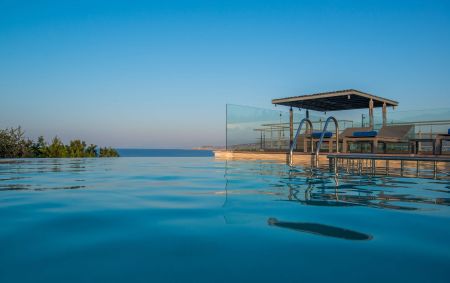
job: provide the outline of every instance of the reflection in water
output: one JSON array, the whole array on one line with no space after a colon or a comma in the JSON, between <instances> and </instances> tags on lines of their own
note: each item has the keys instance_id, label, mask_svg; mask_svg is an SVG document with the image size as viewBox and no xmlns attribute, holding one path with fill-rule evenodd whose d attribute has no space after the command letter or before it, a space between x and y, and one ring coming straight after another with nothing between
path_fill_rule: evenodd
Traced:
<instances>
[{"instance_id":1,"label":"reflection in water","mask_svg":"<svg viewBox=\"0 0 450 283\"><path fill-rule=\"evenodd\" d=\"M422 180L417 178L401 178L393 176L361 176L349 174L340 174L340 183L337 185L334 179L335 175L327 171L313 170L309 168L292 168L278 164L260 162L257 167L253 162L250 175L240 162L236 167L233 162L228 162L225 170L226 190L229 195L240 194L264 194L278 196L278 201L288 201L297 202L303 205L339 207L364 206L374 208L407 211L437 209L432 207L436 205L450 206L450 197L446 197L450 192L449 182L441 181L435 186L436 181L427 181L430 186L424 186ZM244 188L240 186L242 178L257 179L267 183L267 188L263 190L255 190L249 187ZM241 175L244 171L248 175Z\"/></svg>"},{"instance_id":2,"label":"reflection in water","mask_svg":"<svg viewBox=\"0 0 450 283\"><path fill-rule=\"evenodd\" d=\"M50 187L39 187L33 188L32 186L28 185L18 185L12 184L10 185L0 185L0 191L11 191L30 190L38 191L53 190L72 190L86 188L86 186L70 186Z\"/></svg>"},{"instance_id":3,"label":"reflection in water","mask_svg":"<svg viewBox=\"0 0 450 283\"><path fill-rule=\"evenodd\" d=\"M68 159L49 159L45 159L22 159L0 160L0 191L27 191L62 190L70 190L87 188L85 185L78 185L81 182L85 182L82 174L87 173L89 169L89 165L96 161L88 158ZM78 184L72 184L76 181Z\"/></svg>"},{"instance_id":4,"label":"reflection in water","mask_svg":"<svg viewBox=\"0 0 450 283\"><path fill-rule=\"evenodd\" d=\"M0 181L9 181L18 180L25 179L25 177L21 177L17 176L16 177L0 178Z\"/></svg>"},{"instance_id":5,"label":"reflection in water","mask_svg":"<svg viewBox=\"0 0 450 283\"><path fill-rule=\"evenodd\" d=\"M304 172L294 171L289 171L288 176L283 181L289 189L288 200L295 201L308 205L325 206L351 206L356 205L367 206L377 208L401 210L419 210L421 206L416 204L450 205L450 198L434 197L424 193L427 189L420 188L420 195L416 195L419 191L415 191L411 192L411 188L418 184L414 179L407 180L390 176L376 177L371 176L341 175L343 184L336 186L332 183L332 178L325 173L318 172L316 176L310 173L305 176ZM406 191L409 193L400 193L397 191ZM298 181L304 180L303 184Z\"/></svg>"},{"instance_id":6,"label":"reflection in water","mask_svg":"<svg viewBox=\"0 0 450 283\"><path fill-rule=\"evenodd\" d=\"M86 188L86 186L62 186L60 187L54 187L46 188L42 188L34 189L38 191L41 190L73 190Z\"/></svg>"},{"instance_id":7,"label":"reflection in water","mask_svg":"<svg viewBox=\"0 0 450 283\"><path fill-rule=\"evenodd\" d=\"M288 222L280 221L275 218L269 218L267 223L271 226L275 226L289 229L301 232L309 233L324 236L337 238L349 240L371 240L373 237L370 235L351 230L346 229L322 224L315 223L293 222Z\"/></svg>"},{"instance_id":8,"label":"reflection in water","mask_svg":"<svg viewBox=\"0 0 450 283\"><path fill-rule=\"evenodd\" d=\"M21 174L45 173L50 172L56 172L54 173L63 172L83 172L87 171L86 165L94 161L89 158L67 159L50 159L44 158L46 159L33 159L32 161L28 159L22 160L0 160L0 175Z\"/></svg>"},{"instance_id":9,"label":"reflection in water","mask_svg":"<svg viewBox=\"0 0 450 283\"><path fill-rule=\"evenodd\" d=\"M340 186L339 188L333 187L318 188L308 183L306 190L288 183L286 183L289 188L288 200L293 201L297 201L305 205L326 206L353 206L357 205L366 206L377 208L386 208L400 210L418 210L419 206L414 206L414 204L427 204L450 205L450 198L445 198L439 197L433 198L421 196L417 196L406 194L395 193L395 188L391 188L387 187L383 190L371 189L367 187L361 187L353 185ZM402 202L406 205L401 205Z\"/></svg>"},{"instance_id":10,"label":"reflection in water","mask_svg":"<svg viewBox=\"0 0 450 283\"><path fill-rule=\"evenodd\" d=\"M400 178L392 176L361 176L349 174L339 174L340 180L339 186L335 182L333 174L325 170L316 170L298 167L292 168L282 164L252 161L247 163L230 161L225 161L225 192L224 207L228 201L232 201L232 195L238 194L247 195L267 195L276 197L278 201L294 202L310 206L346 207L361 206L384 209L410 211L428 209L434 209L432 205L450 206L450 187L448 181L427 181L427 186L418 178ZM0 160L0 191L11 190L38 190L79 189L96 186L90 184L90 178L85 178L100 167L103 172L111 169L103 164L104 160L84 159L36 159L32 161L28 160ZM162 176L171 180L174 176ZM153 179L162 177L155 175Z\"/></svg>"}]
</instances>

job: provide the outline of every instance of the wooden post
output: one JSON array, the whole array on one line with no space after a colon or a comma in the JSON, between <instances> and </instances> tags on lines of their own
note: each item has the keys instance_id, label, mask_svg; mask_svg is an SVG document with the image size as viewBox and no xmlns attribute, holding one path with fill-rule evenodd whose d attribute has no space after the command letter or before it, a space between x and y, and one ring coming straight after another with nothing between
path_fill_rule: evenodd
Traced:
<instances>
[{"instance_id":1,"label":"wooden post","mask_svg":"<svg viewBox=\"0 0 450 283\"><path fill-rule=\"evenodd\" d=\"M383 126L386 126L387 122L387 115L386 102L383 103L382 112Z\"/></svg>"},{"instance_id":2,"label":"wooden post","mask_svg":"<svg viewBox=\"0 0 450 283\"><path fill-rule=\"evenodd\" d=\"M375 138L372 143L372 146L371 151L373 154L377 153L378 144L378 140Z\"/></svg>"},{"instance_id":3,"label":"wooden post","mask_svg":"<svg viewBox=\"0 0 450 283\"><path fill-rule=\"evenodd\" d=\"M293 110L291 106L289 111L290 119L289 123L290 129L290 140L289 147L291 147L293 143L294 134L293 131L294 131L293 126Z\"/></svg>"},{"instance_id":4,"label":"wooden post","mask_svg":"<svg viewBox=\"0 0 450 283\"><path fill-rule=\"evenodd\" d=\"M373 131L374 124L373 109L374 106L373 99L370 99L369 106L369 121L370 127Z\"/></svg>"}]
</instances>

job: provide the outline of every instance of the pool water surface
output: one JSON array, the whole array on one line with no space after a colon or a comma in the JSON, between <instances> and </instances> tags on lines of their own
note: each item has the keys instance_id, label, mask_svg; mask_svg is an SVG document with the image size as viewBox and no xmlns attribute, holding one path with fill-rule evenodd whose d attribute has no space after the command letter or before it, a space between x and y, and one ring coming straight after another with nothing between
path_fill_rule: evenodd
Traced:
<instances>
[{"instance_id":1,"label":"pool water surface","mask_svg":"<svg viewBox=\"0 0 450 283\"><path fill-rule=\"evenodd\" d=\"M450 181L413 178L356 176L346 175L340 177L339 186L327 172L314 172L300 168L290 169L287 165L260 161L218 161L211 157L135 158L0 160L0 282L313 282L450 282Z\"/></svg>"}]
</instances>

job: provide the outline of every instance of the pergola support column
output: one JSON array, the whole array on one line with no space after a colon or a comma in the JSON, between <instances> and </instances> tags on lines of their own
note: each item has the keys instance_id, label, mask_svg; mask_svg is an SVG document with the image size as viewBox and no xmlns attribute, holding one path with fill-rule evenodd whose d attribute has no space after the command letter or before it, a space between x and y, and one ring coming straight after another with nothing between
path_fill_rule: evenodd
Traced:
<instances>
[{"instance_id":1,"label":"pergola support column","mask_svg":"<svg viewBox=\"0 0 450 283\"><path fill-rule=\"evenodd\" d=\"M289 146L290 148L293 143L293 138L294 132L293 134L294 129L293 124L293 111L292 107L290 107L289 114L289 119L291 120L289 120L290 140Z\"/></svg>"},{"instance_id":2,"label":"pergola support column","mask_svg":"<svg viewBox=\"0 0 450 283\"><path fill-rule=\"evenodd\" d=\"M382 111L383 127L386 126L387 122L387 115L386 102L383 103Z\"/></svg>"},{"instance_id":3,"label":"pergola support column","mask_svg":"<svg viewBox=\"0 0 450 283\"><path fill-rule=\"evenodd\" d=\"M374 115L373 110L374 106L373 99L370 99L369 104L369 124L371 129L373 129L374 125Z\"/></svg>"}]
</instances>

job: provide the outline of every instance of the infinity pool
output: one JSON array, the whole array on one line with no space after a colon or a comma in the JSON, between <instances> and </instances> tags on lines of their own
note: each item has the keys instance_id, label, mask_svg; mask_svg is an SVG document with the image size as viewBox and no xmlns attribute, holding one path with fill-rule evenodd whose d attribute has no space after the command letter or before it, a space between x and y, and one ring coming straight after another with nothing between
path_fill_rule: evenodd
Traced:
<instances>
[{"instance_id":1,"label":"infinity pool","mask_svg":"<svg viewBox=\"0 0 450 283\"><path fill-rule=\"evenodd\" d=\"M299 169L291 170L286 165L266 162L234 162L217 161L210 157L195 158L51 159L0 161L0 282L318 282L322 281L347 282L450 282L450 182L416 178L340 176L339 185L325 173Z\"/></svg>"}]
</instances>

